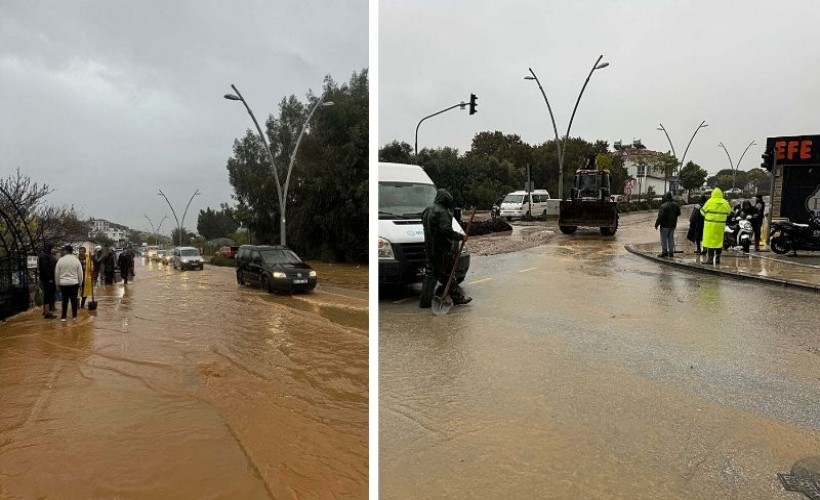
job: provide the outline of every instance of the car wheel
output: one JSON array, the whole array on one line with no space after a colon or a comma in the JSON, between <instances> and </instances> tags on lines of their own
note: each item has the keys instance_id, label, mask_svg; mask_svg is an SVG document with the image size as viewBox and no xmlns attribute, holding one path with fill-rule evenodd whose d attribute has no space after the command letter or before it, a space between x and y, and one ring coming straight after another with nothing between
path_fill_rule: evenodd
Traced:
<instances>
[{"instance_id":1,"label":"car wheel","mask_svg":"<svg viewBox=\"0 0 820 500\"><path fill-rule=\"evenodd\" d=\"M559 230L564 234L573 234L577 230L577 226L573 226L559 225Z\"/></svg>"}]
</instances>

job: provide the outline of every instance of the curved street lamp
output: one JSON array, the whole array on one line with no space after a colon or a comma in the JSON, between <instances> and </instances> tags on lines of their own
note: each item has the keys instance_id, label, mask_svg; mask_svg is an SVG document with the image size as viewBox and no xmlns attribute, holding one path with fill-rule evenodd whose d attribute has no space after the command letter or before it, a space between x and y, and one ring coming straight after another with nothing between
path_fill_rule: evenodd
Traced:
<instances>
[{"instance_id":1,"label":"curved street lamp","mask_svg":"<svg viewBox=\"0 0 820 500\"><path fill-rule=\"evenodd\" d=\"M696 128L689 141L682 157L678 164L677 172L679 177L680 170L684 164L685 158L689 148L693 140L700 129L708 127L704 119L697 128ZM668 133L662 123L660 123L657 129L664 132L672 150L673 155L677 158L674 147ZM665 180L664 193L667 189L667 177L665 174Z\"/></svg>"},{"instance_id":2,"label":"curved street lamp","mask_svg":"<svg viewBox=\"0 0 820 500\"><path fill-rule=\"evenodd\" d=\"M192 194L189 200L184 211L181 224L177 216L173 207L165 194L160 190L157 194L165 199L166 203L168 204L177 223L178 232L178 236L179 246L181 246L182 226L184 223L185 216L190 205L194 197L201 194L198 189Z\"/></svg>"},{"instance_id":3,"label":"curved street lamp","mask_svg":"<svg viewBox=\"0 0 820 500\"><path fill-rule=\"evenodd\" d=\"M150 224L155 236L155 245L158 245L158 232L161 228L162 223L168 218L167 214L165 214L163 218L161 220L158 226L155 228L151 220L146 213L144 216L148 221L149 223Z\"/></svg>"},{"instance_id":4,"label":"curved street lamp","mask_svg":"<svg viewBox=\"0 0 820 500\"><path fill-rule=\"evenodd\" d=\"M228 100L241 101L245 107L256 127L257 131L266 151L275 182L279 203L279 207L281 216L280 221L280 242L282 246L286 245L286 210L287 194L291 172L294 165L298 148L311 117L319 106L333 106L335 103L331 101L325 102L323 94L311 110L303 125L291 155L289 165L284 184L282 185L272 152L265 137L252 111L234 84L230 85L236 94L225 94L224 98Z\"/></svg>"},{"instance_id":5,"label":"curved street lamp","mask_svg":"<svg viewBox=\"0 0 820 500\"><path fill-rule=\"evenodd\" d=\"M610 64L607 62L600 62L604 55L600 55L590 71L582 87L577 99L571 116L568 125L566 134L562 143L559 142L557 131L553 114L545 93L541 85L534 72L530 68L531 77L523 77L528 80L535 80L537 83L547 104L548 109L553 125L555 133L559 156L559 176L558 195L559 199L563 199L563 181L564 161L567 141L570 133L571 128L580 100L589 81L594 71L600 69L606 68Z\"/></svg>"},{"instance_id":6,"label":"curved street lamp","mask_svg":"<svg viewBox=\"0 0 820 500\"><path fill-rule=\"evenodd\" d=\"M734 191L735 187L736 175L739 169L739 166L743 158L750 147L757 144L752 140L746 147L741 155L737 165L733 165L731 157L725 145L721 141L717 147L721 147L725 152L729 160L731 169L733 174L732 191Z\"/></svg>"}]
</instances>

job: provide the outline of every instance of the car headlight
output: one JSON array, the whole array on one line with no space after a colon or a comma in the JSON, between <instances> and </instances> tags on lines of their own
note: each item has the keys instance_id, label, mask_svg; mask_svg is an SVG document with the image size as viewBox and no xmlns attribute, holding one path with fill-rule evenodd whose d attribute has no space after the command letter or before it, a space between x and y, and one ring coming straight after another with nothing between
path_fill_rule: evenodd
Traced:
<instances>
[{"instance_id":1,"label":"car headlight","mask_svg":"<svg viewBox=\"0 0 820 500\"><path fill-rule=\"evenodd\" d=\"M272 273L273 278L277 278L279 279L286 278L286 274L283 272L276 271Z\"/></svg>"},{"instance_id":2,"label":"car headlight","mask_svg":"<svg viewBox=\"0 0 820 500\"><path fill-rule=\"evenodd\" d=\"M381 259L396 259L392 248L392 244L385 238L379 237L378 240L378 257Z\"/></svg>"},{"instance_id":3,"label":"car headlight","mask_svg":"<svg viewBox=\"0 0 820 500\"><path fill-rule=\"evenodd\" d=\"M316 277L317 275L316 271L312 270L310 271L309 272L309 277Z\"/></svg>"}]
</instances>

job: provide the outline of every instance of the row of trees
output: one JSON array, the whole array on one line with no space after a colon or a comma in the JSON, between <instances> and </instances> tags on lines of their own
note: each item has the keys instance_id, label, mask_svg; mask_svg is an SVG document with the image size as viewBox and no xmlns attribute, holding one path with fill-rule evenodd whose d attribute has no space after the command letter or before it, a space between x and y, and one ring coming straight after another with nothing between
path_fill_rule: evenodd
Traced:
<instances>
[{"instance_id":1,"label":"row of trees","mask_svg":"<svg viewBox=\"0 0 820 500\"><path fill-rule=\"evenodd\" d=\"M559 174L557 149L554 139L539 145L525 144L518 135L486 131L475 134L470 150L463 154L452 148L424 149L414 156L412 146L404 142L393 141L379 149L379 161L416 164L423 166L436 185L449 189L457 206L474 206L488 208L501 196L511 191L524 189L527 178L527 165L531 166L531 178L537 188L545 188L555 195L558 191ZM596 155L599 166L611 170L613 186L622 186L627 177L622 159L608 154L608 142L599 140L591 143L580 138L571 138L567 141L565 157L564 191L568 192L571 186L573 173L579 168L584 168L587 156Z\"/></svg>"},{"instance_id":2,"label":"row of trees","mask_svg":"<svg viewBox=\"0 0 820 500\"><path fill-rule=\"evenodd\" d=\"M525 144L518 135L484 131L474 135L470 150L462 154L454 148L423 149L415 156L412 146L404 142L392 141L379 149L379 161L416 164L422 166L437 186L448 188L457 206L474 206L487 209L501 196L512 191L524 189L527 178L527 165L531 166L533 182L537 188L545 188L554 196L558 194L559 171L557 148L554 139L538 145ZM564 192L569 192L575 170L585 167L588 156L595 155L598 168L610 170L613 193L621 193L626 180L631 179L626 170L623 157L610 153L608 141L598 140L592 142L572 137L567 141L564 162ZM689 192L700 189L705 182L710 186L726 190L732 187L731 169L723 170L710 177L705 169L690 160L680 171L679 182L680 188ZM674 176L679 160L668 152L658 155L634 156L633 160L636 165L661 173L670 179ZM754 169L748 172L738 171L734 182L739 188L747 187L759 193L768 193L770 178L768 173L760 169Z\"/></svg>"},{"instance_id":3,"label":"row of trees","mask_svg":"<svg viewBox=\"0 0 820 500\"><path fill-rule=\"evenodd\" d=\"M352 261L366 259L368 228L368 165L369 93L368 70L352 74L349 82L339 85L329 75L325 79L322 90L325 102L333 101L334 105L315 113L299 147L287 197L287 245L306 258L317 258L330 261ZM234 141L233 155L226 164L236 206L231 209L223 204L219 212L208 210L200 213L197 229L206 238L227 236L240 226L249 232L257 243L275 243L279 241L279 208L275 182L264 146L254 131L249 128L244 136ZM269 116L265 124L267 137L278 172L286 172L297 138L310 110L321 97L309 92L305 103L293 95L280 100L278 117Z\"/></svg>"}]
</instances>

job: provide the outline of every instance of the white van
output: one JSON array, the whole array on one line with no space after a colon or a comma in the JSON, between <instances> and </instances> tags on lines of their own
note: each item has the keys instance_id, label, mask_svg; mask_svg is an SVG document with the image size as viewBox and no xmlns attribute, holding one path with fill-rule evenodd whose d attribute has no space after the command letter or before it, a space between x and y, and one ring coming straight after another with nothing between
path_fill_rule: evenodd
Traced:
<instances>
[{"instance_id":1,"label":"white van","mask_svg":"<svg viewBox=\"0 0 820 500\"><path fill-rule=\"evenodd\" d=\"M414 165L379 162L379 182L378 205L379 214L378 229L379 285L401 285L422 282L425 263L424 232L421 217L423 210L433 204L438 189L421 167ZM456 270L455 281L462 282L469 268L470 256L465 249L460 257ZM454 218L453 229L463 234L463 230Z\"/></svg>"},{"instance_id":2,"label":"white van","mask_svg":"<svg viewBox=\"0 0 820 500\"><path fill-rule=\"evenodd\" d=\"M515 218L524 218L530 215L536 217L547 216L548 204L550 196L547 190L534 190L530 192L524 191L516 191L506 195L501 204L500 211L500 215L508 220Z\"/></svg>"}]
</instances>

